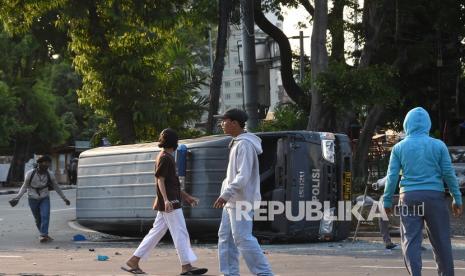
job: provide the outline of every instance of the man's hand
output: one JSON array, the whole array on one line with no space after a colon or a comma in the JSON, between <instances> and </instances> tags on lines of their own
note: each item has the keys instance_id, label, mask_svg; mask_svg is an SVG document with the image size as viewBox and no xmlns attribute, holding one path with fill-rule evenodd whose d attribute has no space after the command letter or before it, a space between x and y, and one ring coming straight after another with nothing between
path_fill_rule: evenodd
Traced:
<instances>
[{"instance_id":1,"label":"man's hand","mask_svg":"<svg viewBox=\"0 0 465 276\"><path fill-rule=\"evenodd\" d=\"M386 214L386 215L390 216L392 213L392 209L393 211L392 207L386 208L385 206L384 210Z\"/></svg>"},{"instance_id":2,"label":"man's hand","mask_svg":"<svg viewBox=\"0 0 465 276\"><path fill-rule=\"evenodd\" d=\"M68 206L71 204L69 200L68 199L64 199L65 204Z\"/></svg>"},{"instance_id":3,"label":"man's hand","mask_svg":"<svg viewBox=\"0 0 465 276\"><path fill-rule=\"evenodd\" d=\"M199 201L199 199L195 197L191 196L185 198L186 203L190 205L192 207L194 207L198 205Z\"/></svg>"},{"instance_id":4,"label":"man's hand","mask_svg":"<svg viewBox=\"0 0 465 276\"><path fill-rule=\"evenodd\" d=\"M170 201L166 200L164 203L165 210L163 210L167 213L170 213L173 209L172 203Z\"/></svg>"},{"instance_id":5,"label":"man's hand","mask_svg":"<svg viewBox=\"0 0 465 276\"><path fill-rule=\"evenodd\" d=\"M14 207L18 204L19 200L19 199L14 198L10 200L9 203L11 206L12 207Z\"/></svg>"},{"instance_id":6,"label":"man's hand","mask_svg":"<svg viewBox=\"0 0 465 276\"><path fill-rule=\"evenodd\" d=\"M452 212L454 217L460 217L463 212L463 205L458 205L454 203L452 205Z\"/></svg>"},{"instance_id":7,"label":"man's hand","mask_svg":"<svg viewBox=\"0 0 465 276\"><path fill-rule=\"evenodd\" d=\"M215 202L213 206L215 208L223 208L227 202L226 200L221 197L219 197Z\"/></svg>"}]
</instances>

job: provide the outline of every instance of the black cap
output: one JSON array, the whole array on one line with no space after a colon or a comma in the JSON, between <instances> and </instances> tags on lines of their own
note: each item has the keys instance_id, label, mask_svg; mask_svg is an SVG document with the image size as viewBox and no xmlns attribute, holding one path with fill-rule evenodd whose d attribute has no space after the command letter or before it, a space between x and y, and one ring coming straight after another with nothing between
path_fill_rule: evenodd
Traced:
<instances>
[{"instance_id":1,"label":"black cap","mask_svg":"<svg viewBox=\"0 0 465 276\"><path fill-rule=\"evenodd\" d=\"M246 112L240 109L234 108L228 110L223 114L213 116L218 119L230 119L231 121L235 121L239 122L240 125L244 125L247 120L248 120L248 116Z\"/></svg>"},{"instance_id":2,"label":"black cap","mask_svg":"<svg viewBox=\"0 0 465 276\"><path fill-rule=\"evenodd\" d=\"M50 156L46 155L44 155L40 156L37 160L37 163L46 162L51 162L52 160Z\"/></svg>"}]
</instances>

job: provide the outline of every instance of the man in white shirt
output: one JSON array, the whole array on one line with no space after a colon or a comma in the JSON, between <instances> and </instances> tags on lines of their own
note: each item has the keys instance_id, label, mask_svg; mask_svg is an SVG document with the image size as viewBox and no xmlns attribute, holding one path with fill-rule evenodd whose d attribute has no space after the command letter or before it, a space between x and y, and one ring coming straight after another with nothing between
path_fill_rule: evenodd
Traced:
<instances>
[{"instance_id":1,"label":"man in white shirt","mask_svg":"<svg viewBox=\"0 0 465 276\"><path fill-rule=\"evenodd\" d=\"M261 139L253 134L244 132L245 123L248 118L247 114L243 111L238 109L230 109L222 115L216 117L222 120L221 125L224 133L233 136L230 146L229 160L226 179L222 182L221 194L214 204L214 208L223 208L223 212L222 219L218 235L219 239L218 243L220 270L224 275L231 276L239 275L239 252L241 253L250 271L255 275L273 275L271 268L257 240L252 234L253 223L252 219L254 210L247 211L247 216L237 216L237 212L244 212L240 206L248 205L254 208L258 207L261 200L258 155L262 153Z\"/></svg>"}]
</instances>

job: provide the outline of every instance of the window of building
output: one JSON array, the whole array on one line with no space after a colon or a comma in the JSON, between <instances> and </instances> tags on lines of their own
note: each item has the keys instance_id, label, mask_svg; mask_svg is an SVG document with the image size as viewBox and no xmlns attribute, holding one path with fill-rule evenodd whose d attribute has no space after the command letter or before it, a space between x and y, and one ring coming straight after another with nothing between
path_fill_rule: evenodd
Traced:
<instances>
[{"instance_id":1,"label":"window of building","mask_svg":"<svg viewBox=\"0 0 465 276\"><path fill-rule=\"evenodd\" d=\"M236 105L236 108L241 109L242 109L242 105Z\"/></svg>"},{"instance_id":2,"label":"window of building","mask_svg":"<svg viewBox=\"0 0 465 276\"><path fill-rule=\"evenodd\" d=\"M225 81L224 83L225 87L230 87L230 82L229 81Z\"/></svg>"},{"instance_id":3,"label":"window of building","mask_svg":"<svg viewBox=\"0 0 465 276\"><path fill-rule=\"evenodd\" d=\"M241 73L240 70L241 69L235 69L235 74L238 75Z\"/></svg>"},{"instance_id":4,"label":"window of building","mask_svg":"<svg viewBox=\"0 0 465 276\"><path fill-rule=\"evenodd\" d=\"M235 81L235 86L241 86L241 81Z\"/></svg>"},{"instance_id":5,"label":"window of building","mask_svg":"<svg viewBox=\"0 0 465 276\"><path fill-rule=\"evenodd\" d=\"M238 98L242 98L242 93L236 93L236 97Z\"/></svg>"},{"instance_id":6,"label":"window of building","mask_svg":"<svg viewBox=\"0 0 465 276\"><path fill-rule=\"evenodd\" d=\"M225 94L225 99L229 100L230 98L231 100L231 94Z\"/></svg>"}]
</instances>

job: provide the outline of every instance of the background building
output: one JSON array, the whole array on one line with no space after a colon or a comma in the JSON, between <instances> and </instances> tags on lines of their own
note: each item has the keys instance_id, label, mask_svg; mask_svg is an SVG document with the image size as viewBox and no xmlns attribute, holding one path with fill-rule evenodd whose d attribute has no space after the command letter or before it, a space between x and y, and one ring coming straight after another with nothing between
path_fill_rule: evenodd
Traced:
<instances>
[{"instance_id":1,"label":"background building","mask_svg":"<svg viewBox=\"0 0 465 276\"><path fill-rule=\"evenodd\" d=\"M282 83L280 70L279 49L276 43L267 35L257 27L255 27L256 54L258 77L258 81L257 85L259 94L260 114L262 118L269 117L278 103L291 102L283 88ZM220 98L220 106L218 112L221 113L230 108L236 108L245 109L245 98L243 86L242 61L243 61L242 46L242 35L241 26L230 26L228 37L227 46ZM278 20L276 16L272 15L267 15L268 19L282 30L282 22ZM204 86L199 93L203 96L209 97L209 86ZM207 113L206 111L201 120L204 123L207 119Z\"/></svg>"}]
</instances>

